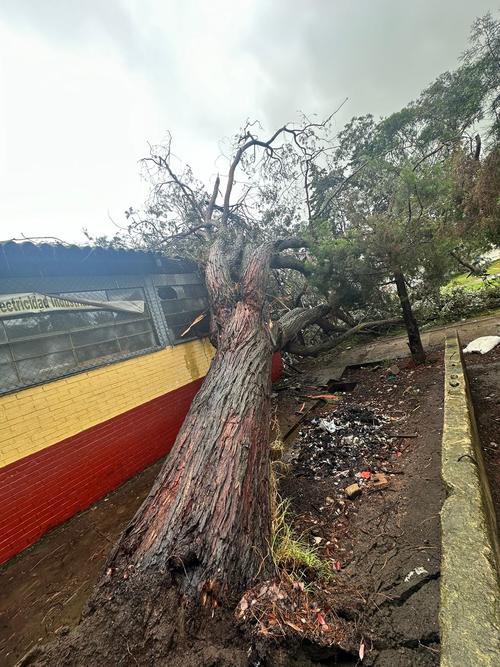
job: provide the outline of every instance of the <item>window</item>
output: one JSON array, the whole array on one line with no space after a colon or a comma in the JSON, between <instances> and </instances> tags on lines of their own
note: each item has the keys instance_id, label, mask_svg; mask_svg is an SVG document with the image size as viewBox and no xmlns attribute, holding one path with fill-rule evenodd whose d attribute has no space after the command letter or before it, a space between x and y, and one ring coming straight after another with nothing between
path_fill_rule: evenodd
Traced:
<instances>
[{"instance_id":1,"label":"window","mask_svg":"<svg viewBox=\"0 0 500 667\"><path fill-rule=\"evenodd\" d=\"M63 311L9 318L0 320L0 392L58 377L73 371L98 365L107 361L139 353L158 346L148 308L146 303L144 313L123 312L107 310L77 311ZM90 300L107 301L125 300L146 302L143 288L128 288L81 292L61 293L61 296Z\"/></svg>"},{"instance_id":2,"label":"window","mask_svg":"<svg viewBox=\"0 0 500 667\"><path fill-rule=\"evenodd\" d=\"M184 285L158 286L157 291L166 320L175 342L182 342L196 338L207 336L209 332L208 300L205 287L200 284L188 284ZM202 314L206 314L202 320L190 328L194 320Z\"/></svg>"}]
</instances>

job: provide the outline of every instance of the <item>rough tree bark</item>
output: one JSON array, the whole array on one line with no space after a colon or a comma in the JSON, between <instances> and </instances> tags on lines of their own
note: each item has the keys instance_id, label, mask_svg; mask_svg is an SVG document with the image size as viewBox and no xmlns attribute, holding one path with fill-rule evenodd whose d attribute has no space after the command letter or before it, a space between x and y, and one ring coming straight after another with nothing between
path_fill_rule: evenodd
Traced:
<instances>
[{"instance_id":1,"label":"rough tree bark","mask_svg":"<svg viewBox=\"0 0 500 667\"><path fill-rule=\"evenodd\" d=\"M269 328L264 320L265 289L267 282L272 245L264 245L252 251L237 284L231 278L223 242L216 242L211 250L206 272L217 350L206 378L191 407L179 433L172 451L151 492L115 550L108 566L119 571L132 565L134 571L150 571L159 575L168 569L176 573L181 591L192 597L200 595L205 604L217 605L241 593L254 582L257 573L269 572L270 513L269 504L269 439L272 342Z\"/></svg>"},{"instance_id":2,"label":"rough tree bark","mask_svg":"<svg viewBox=\"0 0 500 667\"><path fill-rule=\"evenodd\" d=\"M409 347L413 361L417 364L421 364L425 362L426 356L421 340L418 324L413 313L403 273L399 269L394 271L394 278L396 285L398 295L400 302L405 326L407 333Z\"/></svg>"},{"instance_id":3,"label":"rough tree bark","mask_svg":"<svg viewBox=\"0 0 500 667\"><path fill-rule=\"evenodd\" d=\"M269 578L273 568L270 552L271 532L269 435L270 425L271 363L273 352L288 343L298 332L330 310L326 305L291 310L272 329L266 313L266 288L274 253L298 242L293 240L262 244L256 248L239 251L219 238L212 246L205 271L212 317L211 335L217 350L205 380L194 400L173 447L151 491L111 553L104 572L90 600L83 621L76 629L53 645L31 652L21 664L56 665L109 664L128 664L126 653L134 655L129 664L162 664L176 665L175 650L183 666L205 664L184 636L187 620L233 607L243 592L259 579ZM233 655L216 664L227 665L240 664ZM141 661L130 651L131 644ZM193 649L197 657L187 657Z\"/></svg>"}]
</instances>

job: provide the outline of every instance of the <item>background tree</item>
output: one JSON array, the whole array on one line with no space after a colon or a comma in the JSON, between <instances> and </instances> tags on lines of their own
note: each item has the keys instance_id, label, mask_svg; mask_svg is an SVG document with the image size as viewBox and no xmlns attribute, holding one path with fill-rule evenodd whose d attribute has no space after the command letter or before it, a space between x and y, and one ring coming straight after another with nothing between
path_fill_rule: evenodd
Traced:
<instances>
[{"instance_id":1,"label":"background tree","mask_svg":"<svg viewBox=\"0 0 500 667\"><path fill-rule=\"evenodd\" d=\"M474 23L470 46L456 71L445 73L423 91L419 98L398 112L376 122L372 116L354 117L338 135L338 148L314 174L312 202L311 248L318 260L316 285L336 296L336 308L354 312L351 323L376 310L379 317L393 314L397 294L407 330L410 350L415 361L420 364L425 358L411 301L428 302L439 308L441 287L456 270L482 271L478 260L483 253L499 241L498 198L494 196L498 167L498 120L500 80L497 54L500 50L499 24L488 14ZM487 141L484 147L476 130L482 125Z\"/></svg>"}]
</instances>

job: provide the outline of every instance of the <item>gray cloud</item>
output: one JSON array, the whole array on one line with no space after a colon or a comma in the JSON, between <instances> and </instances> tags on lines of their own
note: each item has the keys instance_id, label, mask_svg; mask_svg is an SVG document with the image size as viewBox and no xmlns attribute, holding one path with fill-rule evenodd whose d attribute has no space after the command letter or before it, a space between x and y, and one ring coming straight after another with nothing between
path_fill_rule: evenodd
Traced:
<instances>
[{"instance_id":1,"label":"gray cloud","mask_svg":"<svg viewBox=\"0 0 500 667\"><path fill-rule=\"evenodd\" d=\"M220 138L233 134L247 117L261 119L268 130L295 117L297 111L326 115L347 96L349 100L337 117L338 126L359 113L386 114L403 106L442 71L454 67L466 43L471 21L493 7L490 0L420 0L416 3L393 0L169 0L4 0L0 9L0 236L55 234L73 240L81 239L80 228L87 225L94 234L113 231L107 212L121 221L121 212L131 204L139 204L146 191L138 176L137 160L147 152L147 141L159 142L167 129L174 135L176 153L187 160L204 179L225 166L218 157Z\"/></svg>"}]
</instances>

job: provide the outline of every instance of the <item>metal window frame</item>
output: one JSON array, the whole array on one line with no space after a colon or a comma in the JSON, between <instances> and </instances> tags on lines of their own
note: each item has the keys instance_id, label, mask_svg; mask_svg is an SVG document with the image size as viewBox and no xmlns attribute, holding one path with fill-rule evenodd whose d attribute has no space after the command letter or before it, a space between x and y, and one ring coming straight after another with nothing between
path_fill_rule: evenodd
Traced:
<instances>
[{"instance_id":1,"label":"metal window frame","mask_svg":"<svg viewBox=\"0 0 500 667\"><path fill-rule=\"evenodd\" d=\"M11 361L14 365L18 381L16 385L0 391L0 395L13 393L26 388L43 384L97 368L154 352L159 350L169 345L168 334L161 310L155 292L151 287L150 277L141 275L105 276L67 276L16 278L0 278L0 293L19 293L32 291L46 293L61 293L121 289L139 288L143 290L149 313L148 321L151 327L151 332L158 342L154 345L139 351L129 352L120 351L103 359L90 360L86 362L78 362L73 345L65 351L72 351L75 362L75 366L64 372L47 373L43 378L33 380L28 382L21 380L11 351ZM36 340L30 337L22 337L13 341L5 341L9 349L11 344ZM40 337L49 337L59 334L72 336L70 330L45 334L40 334ZM79 327L75 332L92 330L91 328ZM111 323L105 323L95 328L109 327ZM29 358L37 358L45 355L35 355ZM134 318L134 321L142 321L142 318ZM119 342L120 336L113 339ZM140 335L146 331L131 335Z\"/></svg>"},{"instance_id":2,"label":"metal window frame","mask_svg":"<svg viewBox=\"0 0 500 667\"><path fill-rule=\"evenodd\" d=\"M201 338L197 335L176 339L166 320L157 291L157 287L196 284L204 285L199 273L193 272L186 274L160 274L108 276L104 275L86 276L65 276L17 278L0 278L0 294L29 292L56 293L81 292L99 290L142 288L149 311L149 319L158 344L140 351L129 353L121 352L110 356L103 360L93 360L81 363L65 372L47 376L39 380L27 382L20 381L18 373L19 383L14 387L0 391L0 396L13 393L29 387L41 385L93 369L98 368L155 352L165 348L179 345ZM23 337L14 341L6 341L7 345L17 342L25 342L35 339ZM40 337L58 335L55 331L53 334L41 334ZM110 326L110 324L101 324L95 328ZM61 331L60 334L72 334L67 331ZM11 354L11 363L16 363ZM84 331L90 329L80 328ZM142 321L140 317L136 321ZM119 340L118 337L111 340Z\"/></svg>"},{"instance_id":3,"label":"metal window frame","mask_svg":"<svg viewBox=\"0 0 500 667\"><path fill-rule=\"evenodd\" d=\"M195 334L181 338L177 338L172 328L168 325L165 314L161 305L163 301L158 297L157 289L160 287L172 286L170 287L189 285L204 285L203 281L200 274L196 272L185 274L155 274L150 276L151 280L152 290L155 293L153 297L158 305L159 313L164 323L165 328L168 333L169 345L174 346L180 345L184 343L203 338ZM164 301L181 301L185 299L202 298L200 297L180 297L182 298L163 300ZM193 320L186 322L187 327Z\"/></svg>"}]
</instances>

